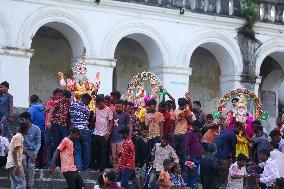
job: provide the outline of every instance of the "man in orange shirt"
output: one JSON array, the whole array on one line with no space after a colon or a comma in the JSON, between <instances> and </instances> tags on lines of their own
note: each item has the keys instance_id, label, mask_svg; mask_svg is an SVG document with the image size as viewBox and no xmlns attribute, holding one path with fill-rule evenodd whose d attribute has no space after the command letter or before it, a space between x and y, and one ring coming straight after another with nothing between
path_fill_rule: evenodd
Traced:
<instances>
[{"instance_id":1,"label":"man in orange shirt","mask_svg":"<svg viewBox=\"0 0 284 189\"><path fill-rule=\"evenodd\" d=\"M171 128L172 142L172 146L175 150L180 160L180 165L182 169L183 169L186 157L185 158L184 138L186 131L187 133L188 128L188 124L193 122L195 119L193 112L188 109L188 103L187 99L183 98L179 98L178 101L179 108L174 111L171 116L171 119L174 123Z\"/></svg>"}]
</instances>

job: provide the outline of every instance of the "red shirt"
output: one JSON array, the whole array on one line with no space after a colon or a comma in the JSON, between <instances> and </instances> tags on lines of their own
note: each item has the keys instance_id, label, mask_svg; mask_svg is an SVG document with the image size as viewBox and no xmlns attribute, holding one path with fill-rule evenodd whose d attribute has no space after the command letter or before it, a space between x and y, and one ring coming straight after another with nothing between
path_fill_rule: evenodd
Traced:
<instances>
[{"instance_id":1,"label":"red shirt","mask_svg":"<svg viewBox=\"0 0 284 189\"><path fill-rule=\"evenodd\" d=\"M131 139L129 138L124 140L123 141L122 148L119 160L118 166L118 170L127 169L125 168L133 170L135 169L135 152L134 145Z\"/></svg>"},{"instance_id":2,"label":"red shirt","mask_svg":"<svg viewBox=\"0 0 284 189\"><path fill-rule=\"evenodd\" d=\"M62 99L58 99L60 100L54 101L54 102L53 108L54 106L54 110L51 121L53 123L65 124L64 125L67 123L69 117L69 113L70 101L68 100Z\"/></svg>"},{"instance_id":3,"label":"red shirt","mask_svg":"<svg viewBox=\"0 0 284 189\"><path fill-rule=\"evenodd\" d=\"M169 112L165 111L163 114L164 120L165 120L163 126L163 134L169 133L170 131L172 121L171 120L171 114Z\"/></svg>"}]
</instances>

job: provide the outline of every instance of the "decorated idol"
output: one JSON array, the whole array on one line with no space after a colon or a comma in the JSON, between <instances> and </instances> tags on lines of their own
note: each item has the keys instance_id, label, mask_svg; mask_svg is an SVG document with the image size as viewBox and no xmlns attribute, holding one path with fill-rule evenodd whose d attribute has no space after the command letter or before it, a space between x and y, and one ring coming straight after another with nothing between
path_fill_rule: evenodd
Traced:
<instances>
[{"instance_id":1,"label":"decorated idol","mask_svg":"<svg viewBox=\"0 0 284 189\"><path fill-rule=\"evenodd\" d=\"M252 123L254 119L258 119L263 121L268 119L268 112L264 111L261 103L259 98L251 91L248 89L240 89L240 88L231 91L227 93L220 99L217 110L212 111L213 117L218 119L222 117L222 116L226 116L227 117L227 121L229 121L228 126L229 130L231 127L232 129L235 122L239 121L243 123L245 127L246 132L251 138L253 135ZM254 108L254 112L252 113L248 112L247 102L248 100L252 101ZM227 106L227 103L231 101L231 102L235 101L232 109L228 111L226 115L223 115Z\"/></svg>"},{"instance_id":2,"label":"decorated idol","mask_svg":"<svg viewBox=\"0 0 284 189\"><path fill-rule=\"evenodd\" d=\"M84 60L80 58L76 60L72 69L73 73L73 79L69 78L65 80L64 74L61 72L57 73L60 79L60 85L68 90L69 90L74 94L75 100L80 100L81 95L85 93L89 93L90 95L94 92L97 92L100 87L100 73L98 72L96 73L96 77L95 82L91 82L87 80L87 73L86 64ZM92 100L90 104L90 109L94 111L94 100Z\"/></svg>"}]
</instances>

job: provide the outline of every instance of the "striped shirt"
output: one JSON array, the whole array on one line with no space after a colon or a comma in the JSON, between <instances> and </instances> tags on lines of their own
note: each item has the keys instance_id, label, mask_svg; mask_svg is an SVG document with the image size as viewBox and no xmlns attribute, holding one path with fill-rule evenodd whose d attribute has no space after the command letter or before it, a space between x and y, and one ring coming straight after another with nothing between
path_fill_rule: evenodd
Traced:
<instances>
[{"instance_id":1,"label":"striped shirt","mask_svg":"<svg viewBox=\"0 0 284 189\"><path fill-rule=\"evenodd\" d=\"M71 126L80 129L88 129L89 124L89 120L91 111L90 110L84 103L80 101L76 101L71 104L70 107L69 112L70 110L70 116Z\"/></svg>"}]
</instances>

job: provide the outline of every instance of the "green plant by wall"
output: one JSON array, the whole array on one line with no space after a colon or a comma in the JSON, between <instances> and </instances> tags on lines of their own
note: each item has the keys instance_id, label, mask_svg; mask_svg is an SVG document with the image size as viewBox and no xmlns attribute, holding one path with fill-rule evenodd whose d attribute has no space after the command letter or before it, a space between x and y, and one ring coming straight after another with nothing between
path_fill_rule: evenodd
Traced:
<instances>
[{"instance_id":1,"label":"green plant by wall","mask_svg":"<svg viewBox=\"0 0 284 189\"><path fill-rule=\"evenodd\" d=\"M245 18L246 22L244 26L239 29L239 32L243 34L247 37L254 40L255 38L255 34L253 30L253 28L255 24L259 19L259 5L255 3L251 0L241 0L241 15Z\"/></svg>"}]
</instances>

